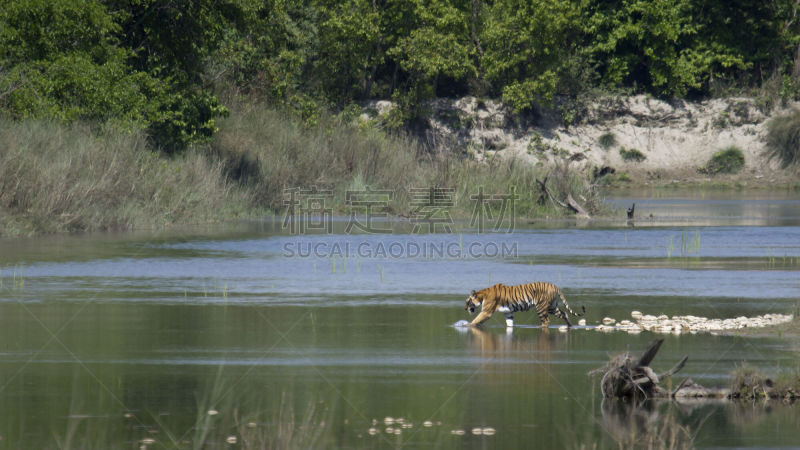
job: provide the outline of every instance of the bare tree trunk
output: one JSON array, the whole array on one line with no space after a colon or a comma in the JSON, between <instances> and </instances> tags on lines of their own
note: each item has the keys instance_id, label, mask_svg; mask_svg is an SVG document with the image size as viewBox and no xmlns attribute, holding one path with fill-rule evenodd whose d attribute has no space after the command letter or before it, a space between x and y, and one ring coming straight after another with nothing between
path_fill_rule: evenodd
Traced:
<instances>
[{"instance_id":1,"label":"bare tree trunk","mask_svg":"<svg viewBox=\"0 0 800 450\"><path fill-rule=\"evenodd\" d=\"M370 98L371 88L375 79L378 66L377 62L373 64L371 69L370 74L365 85L363 96L366 98ZM376 61L379 60L379 57L382 50L382 45L383 35L378 40L375 51L376 55Z\"/></svg>"}]
</instances>

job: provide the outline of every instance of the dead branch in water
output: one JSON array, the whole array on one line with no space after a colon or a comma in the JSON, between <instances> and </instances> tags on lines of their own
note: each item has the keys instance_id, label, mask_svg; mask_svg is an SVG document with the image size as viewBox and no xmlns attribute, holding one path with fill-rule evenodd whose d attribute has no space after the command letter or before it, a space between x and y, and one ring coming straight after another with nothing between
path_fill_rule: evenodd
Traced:
<instances>
[{"instance_id":1,"label":"dead branch in water","mask_svg":"<svg viewBox=\"0 0 800 450\"><path fill-rule=\"evenodd\" d=\"M697 384L688 378L682 381L674 390L670 391L661 386L662 381L680 371L688 359L688 355L684 357L670 369L658 375L650 366L663 342L661 338L653 341L637 360L627 352L613 357L604 367L594 370L589 374L601 374L601 391L604 398L627 398L636 401L651 398L671 398L675 399L704 398L744 399L767 398L790 400L800 398L800 374L779 386L769 378L754 368L745 366L734 372L730 388L708 388Z\"/></svg>"},{"instance_id":2,"label":"dead branch in water","mask_svg":"<svg viewBox=\"0 0 800 450\"><path fill-rule=\"evenodd\" d=\"M657 354L664 339L658 339L653 341L638 359L634 359L628 352L612 358L606 366L593 372L603 374L601 381L601 391L604 397L632 398L637 400L658 397L670 397L675 395L660 386L661 380L671 376L681 370L688 359L687 355L670 369L659 375L651 368L650 364Z\"/></svg>"},{"instance_id":3,"label":"dead branch in water","mask_svg":"<svg viewBox=\"0 0 800 450\"><path fill-rule=\"evenodd\" d=\"M541 199L546 195L551 202L563 208L568 209L579 216L589 218L590 216L586 210L579 204L573 198L570 193L567 196L566 202L557 199L549 189L546 184L549 176L546 176L543 181L538 179L535 180L539 186L541 191L539 199Z\"/></svg>"}]
</instances>

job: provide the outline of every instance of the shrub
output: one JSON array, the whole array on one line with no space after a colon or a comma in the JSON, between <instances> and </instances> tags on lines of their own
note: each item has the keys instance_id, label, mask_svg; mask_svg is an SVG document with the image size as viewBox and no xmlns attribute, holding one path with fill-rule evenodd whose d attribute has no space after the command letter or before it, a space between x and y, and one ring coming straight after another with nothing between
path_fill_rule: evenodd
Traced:
<instances>
[{"instance_id":1,"label":"shrub","mask_svg":"<svg viewBox=\"0 0 800 450\"><path fill-rule=\"evenodd\" d=\"M731 398L738 398L751 399L760 397L764 398L768 397L767 392L773 385L773 383L762 371L752 366L744 365L737 368L731 375L730 394Z\"/></svg>"},{"instance_id":2,"label":"shrub","mask_svg":"<svg viewBox=\"0 0 800 450\"><path fill-rule=\"evenodd\" d=\"M605 151L612 147L617 145L617 140L615 135L611 132L607 132L603 134L598 138L598 143Z\"/></svg>"},{"instance_id":3,"label":"shrub","mask_svg":"<svg viewBox=\"0 0 800 450\"><path fill-rule=\"evenodd\" d=\"M706 166L698 169L701 173L712 174L710 175L721 173L737 173L741 171L744 166L744 156L742 150L735 146L730 146L728 148L718 151L711 157Z\"/></svg>"},{"instance_id":4,"label":"shrub","mask_svg":"<svg viewBox=\"0 0 800 450\"><path fill-rule=\"evenodd\" d=\"M784 168L796 164L800 161L800 110L794 108L791 112L785 115L776 117L767 122L767 132L766 141L768 154L770 159L779 158Z\"/></svg>"},{"instance_id":5,"label":"shrub","mask_svg":"<svg viewBox=\"0 0 800 450\"><path fill-rule=\"evenodd\" d=\"M637 149L633 148L630 149L620 148L619 152L623 160L627 161L631 161L640 162L646 159L646 156L642 152Z\"/></svg>"}]
</instances>

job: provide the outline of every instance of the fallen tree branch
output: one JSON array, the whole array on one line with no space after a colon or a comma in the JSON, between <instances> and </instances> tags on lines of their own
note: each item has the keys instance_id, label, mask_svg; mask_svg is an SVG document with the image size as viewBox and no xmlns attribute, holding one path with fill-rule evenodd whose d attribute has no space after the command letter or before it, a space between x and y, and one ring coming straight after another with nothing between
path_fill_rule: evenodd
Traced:
<instances>
[{"instance_id":1,"label":"fallen tree branch","mask_svg":"<svg viewBox=\"0 0 800 450\"><path fill-rule=\"evenodd\" d=\"M589 218L590 216L586 210L579 204L574 199L570 194L568 194L566 203L555 197L546 185L549 176L542 181L537 178L535 180L539 186L541 191L548 197L551 202L563 208L571 210L574 213L583 217Z\"/></svg>"},{"instance_id":2,"label":"fallen tree branch","mask_svg":"<svg viewBox=\"0 0 800 450\"><path fill-rule=\"evenodd\" d=\"M591 371L590 374L602 373L601 390L604 398L626 398L636 401L651 398L692 399L781 399L786 401L800 398L800 394L788 386L777 387L773 381L755 368L742 368L735 374L730 388L709 388L699 385L689 378L685 379L671 392L660 386L660 381L680 371L688 360L688 355L684 357L670 369L658 376L649 365L654 360L664 340L658 339L652 342L637 360L627 353L612 357L605 367Z\"/></svg>"},{"instance_id":3,"label":"fallen tree branch","mask_svg":"<svg viewBox=\"0 0 800 450\"><path fill-rule=\"evenodd\" d=\"M599 370L604 373L601 382L601 391L605 397L615 397L641 399L656 397L670 397L671 393L662 388L659 384L661 380L677 372L683 368L688 357L684 357L680 362L660 376L649 366L657 354L663 342L663 339L655 339L637 360L626 353L611 359L604 369Z\"/></svg>"}]
</instances>

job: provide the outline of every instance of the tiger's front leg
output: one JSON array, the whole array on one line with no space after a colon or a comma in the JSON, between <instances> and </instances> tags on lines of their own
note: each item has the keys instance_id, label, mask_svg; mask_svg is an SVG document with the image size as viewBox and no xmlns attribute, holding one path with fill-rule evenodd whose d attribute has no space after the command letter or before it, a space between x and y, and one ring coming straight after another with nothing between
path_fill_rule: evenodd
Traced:
<instances>
[{"instance_id":1,"label":"tiger's front leg","mask_svg":"<svg viewBox=\"0 0 800 450\"><path fill-rule=\"evenodd\" d=\"M478 315L470 324L470 326L478 326L490 318L492 314L485 311L481 311Z\"/></svg>"},{"instance_id":2,"label":"tiger's front leg","mask_svg":"<svg viewBox=\"0 0 800 450\"><path fill-rule=\"evenodd\" d=\"M512 327L514 326L513 317L513 313L511 312L507 312L505 313L506 323L507 327Z\"/></svg>"}]
</instances>

